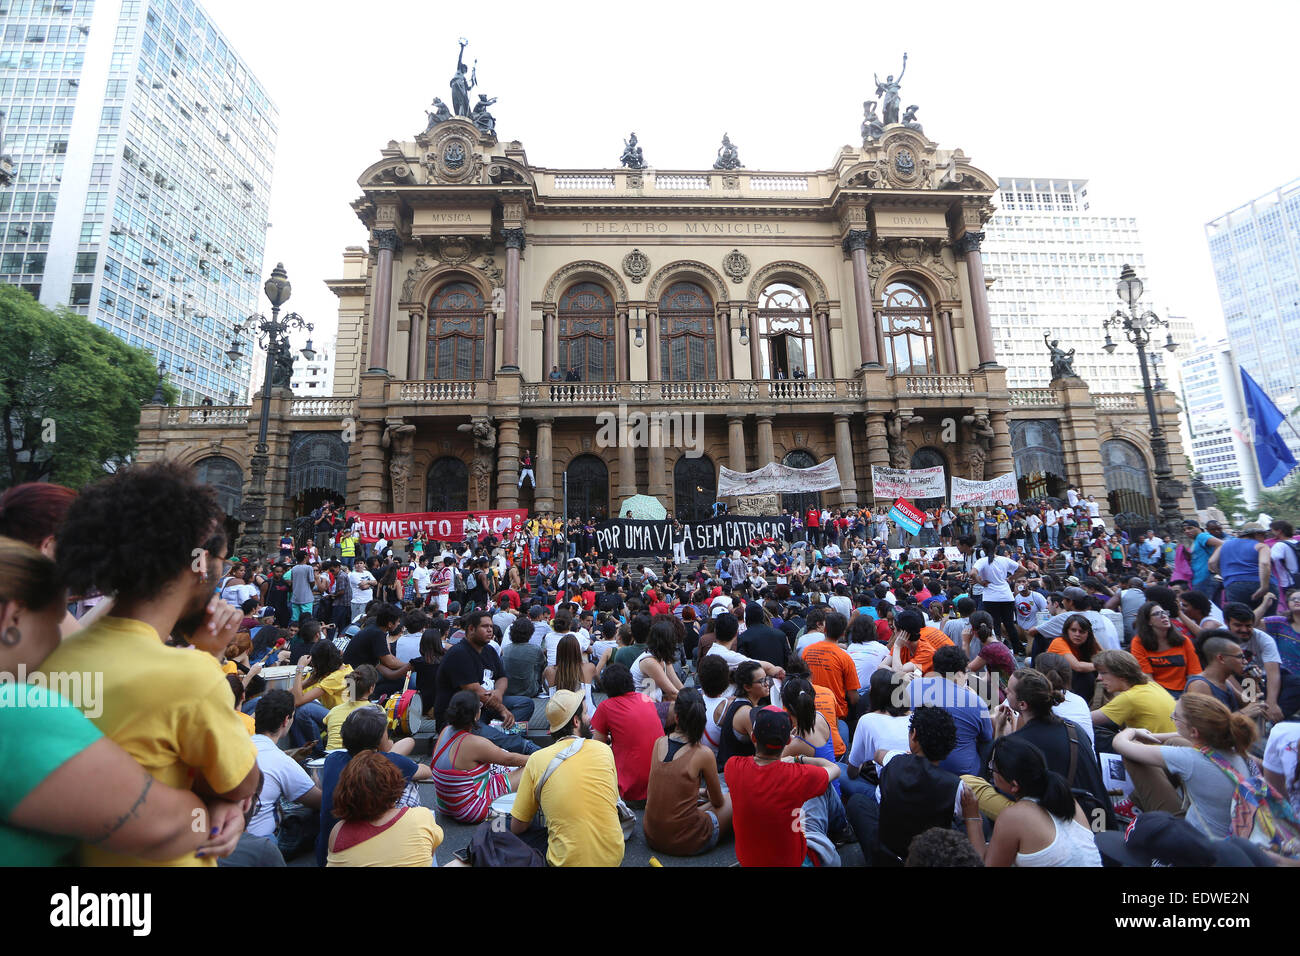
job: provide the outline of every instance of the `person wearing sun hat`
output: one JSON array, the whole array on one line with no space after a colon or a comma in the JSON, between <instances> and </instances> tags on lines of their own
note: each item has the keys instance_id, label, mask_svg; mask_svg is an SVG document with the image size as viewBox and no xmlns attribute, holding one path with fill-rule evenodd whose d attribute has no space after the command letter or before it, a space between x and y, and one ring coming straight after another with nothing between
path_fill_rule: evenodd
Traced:
<instances>
[{"instance_id":1,"label":"person wearing sun hat","mask_svg":"<svg viewBox=\"0 0 1300 956\"><path fill-rule=\"evenodd\" d=\"M1190 823L1165 811L1150 811L1139 814L1123 832L1116 830L1098 832L1094 838L1098 849L1104 858L1129 867L1244 867L1277 865L1262 848L1241 837L1231 837L1220 840L1211 839L1199 831Z\"/></svg>"},{"instance_id":2,"label":"person wearing sun hat","mask_svg":"<svg viewBox=\"0 0 1300 956\"><path fill-rule=\"evenodd\" d=\"M545 714L554 743L532 754L523 770L511 814L511 831L520 836L530 831L539 809L546 819L546 861L553 866L620 866L624 852L624 840L617 809L619 797L617 772L612 749L607 744L592 740L584 695L570 690L557 690L547 703Z\"/></svg>"}]
</instances>

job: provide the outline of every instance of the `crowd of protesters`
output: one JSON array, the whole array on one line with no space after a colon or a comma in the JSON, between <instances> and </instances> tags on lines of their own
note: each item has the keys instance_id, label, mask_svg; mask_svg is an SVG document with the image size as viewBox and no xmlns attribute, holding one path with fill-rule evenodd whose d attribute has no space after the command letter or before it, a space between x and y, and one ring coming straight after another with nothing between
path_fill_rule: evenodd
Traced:
<instances>
[{"instance_id":1,"label":"crowd of protesters","mask_svg":"<svg viewBox=\"0 0 1300 956\"><path fill-rule=\"evenodd\" d=\"M271 865L308 858L323 866L432 865L447 824L475 825L470 864L620 865L628 838L642 840L663 859L719 852L745 866L1102 866L1197 860L1280 866L1299 857L1300 547L1286 522L1224 530L1187 521L1179 539L1107 529L1092 498L928 510L918 536L905 539L883 512L810 508L792 516L793 537L705 556L649 555L620 560L597 549L596 522L537 516L506 535L469 520L461 541L367 541L351 513L328 502L311 518L310 542L286 532L277 558L232 561L214 493L180 465L131 467L75 493L52 485L18 485L0 498L0 742L7 774L0 802L0 863ZM1102 768L1120 760L1132 792L1112 792ZM1242 804L1255 808L1255 829L1243 828Z\"/></svg>"}]
</instances>

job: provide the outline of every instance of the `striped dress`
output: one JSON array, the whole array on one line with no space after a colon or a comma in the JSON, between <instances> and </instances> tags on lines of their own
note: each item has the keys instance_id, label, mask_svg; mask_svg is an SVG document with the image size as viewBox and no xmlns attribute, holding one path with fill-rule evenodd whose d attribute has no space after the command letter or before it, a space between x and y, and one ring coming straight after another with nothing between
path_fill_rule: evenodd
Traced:
<instances>
[{"instance_id":1,"label":"striped dress","mask_svg":"<svg viewBox=\"0 0 1300 956\"><path fill-rule=\"evenodd\" d=\"M453 764L461 746L459 742L451 756L446 755L452 744L468 736L468 732L461 731L451 735L434 756L431 765L438 809L459 822L477 824L485 819L494 800L511 791L507 773L495 765L481 764L471 771L457 770Z\"/></svg>"}]
</instances>

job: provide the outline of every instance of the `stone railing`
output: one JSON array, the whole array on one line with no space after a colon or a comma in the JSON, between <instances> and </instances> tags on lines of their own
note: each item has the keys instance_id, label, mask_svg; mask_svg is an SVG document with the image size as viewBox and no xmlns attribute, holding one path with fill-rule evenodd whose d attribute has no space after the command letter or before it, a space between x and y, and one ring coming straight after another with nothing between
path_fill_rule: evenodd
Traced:
<instances>
[{"instance_id":1,"label":"stone railing","mask_svg":"<svg viewBox=\"0 0 1300 956\"><path fill-rule=\"evenodd\" d=\"M164 424L168 426L197 425L246 426L250 413L250 406L201 406L181 406L169 408L163 417Z\"/></svg>"},{"instance_id":2,"label":"stone railing","mask_svg":"<svg viewBox=\"0 0 1300 956\"><path fill-rule=\"evenodd\" d=\"M757 191L788 191L807 192L809 188L808 178L795 176L752 176L748 179L750 189Z\"/></svg>"},{"instance_id":3,"label":"stone railing","mask_svg":"<svg viewBox=\"0 0 1300 956\"><path fill-rule=\"evenodd\" d=\"M1135 393L1100 393L1093 396L1094 406L1099 410L1116 410L1123 411L1139 409L1139 395Z\"/></svg>"},{"instance_id":4,"label":"stone railing","mask_svg":"<svg viewBox=\"0 0 1300 956\"><path fill-rule=\"evenodd\" d=\"M655 403L739 403L755 401L784 403L811 402L860 401L864 395L861 380L843 380L804 379L800 380L737 380L702 382L542 383L522 386L520 394L521 404L601 405Z\"/></svg>"},{"instance_id":5,"label":"stone railing","mask_svg":"<svg viewBox=\"0 0 1300 956\"><path fill-rule=\"evenodd\" d=\"M290 417L326 417L330 418L352 416L355 412L355 398L334 398L322 399L296 399L291 402L290 411Z\"/></svg>"},{"instance_id":6,"label":"stone railing","mask_svg":"<svg viewBox=\"0 0 1300 956\"><path fill-rule=\"evenodd\" d=\"M554 185L557 190L592 190L611 189L615 188L615 177L611 175L587 174L567 175L562 174L554 176Z\"/></svg>"},{"instance_id":7,"label":"stone railing","mask_svg":"<svg viewBox=\"0 0 1300 956\"><path fill-rule=\"evenodd\" d=\"M838 397L835 381L807 379L797 380L771 380L761 382L763 397L769 400L776 401L831 399Z\"/></svg>"},{"instance_id":8,"label":"stone railing","mask_svg":"<svg viewBox=\"0 0 1300 956\"><path fill-rule=\"evenodd\" d=\"M1009 402L1012 407L1033 407L1052 406L1058 404L1058 400L1054 391L1049 388L1028 388L1024 389L1011 389Z\"/></svg>"},{"instance_id":9,"label":"stone railing","mask_svg":"<svg viewBox=\"0 0 1300 956\"><path fill-rule=\"evenodd\" d=\"M654 188L661 190L710 190L710 177L706 175L655 175L654 180Z\"/></svg>"},{"instance_id":10,"label":"stone railing","mask_svg":"<svg viewBox=\"0 0 1300 956\"><path fill-rule=\"evenodd\" d=\"M438 382L429 381L425 382L409 382L397 383L397 402L455 402L472 401L480 396L479 388L483 383L475 381L444 381Z\"/></svg>"},{"instance_id":11,"label":"stone railing","mask_svg":"<svg viewBox=\"0 0 1300 956\"><path fill-rule=\"evenodd\" d=\"M969 374L951 375L905 376L902 389L895 387L896 393L911 396L931 396L942 397L971 394L976 392L976 377Z\"/></svg>"}]
</instances>

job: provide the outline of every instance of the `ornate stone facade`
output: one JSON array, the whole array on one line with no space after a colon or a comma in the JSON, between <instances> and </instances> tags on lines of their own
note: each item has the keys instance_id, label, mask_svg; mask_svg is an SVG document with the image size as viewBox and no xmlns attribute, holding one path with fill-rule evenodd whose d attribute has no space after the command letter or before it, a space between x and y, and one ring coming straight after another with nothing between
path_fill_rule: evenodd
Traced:
<instances>
[{"instance_id":1,"label":"ornate stone facade","mask_svg":"<svg viewBox=\"0 0 1300 956\"><path fill-rule=\"evenodd\" d=\"M624 496L645 492L678 512L694 509L719 465L750 470L773 460L838 457L844 487L821 496L829 505L872 502L870 466L941 459L950 475L990 477L1044 460L1041 448L1014 448L1012 422L1039 419L1056 422L1064 475L1025 474L1025 493L1056 493L1068 482L1102 501L1108 493L1102 447L1108 440L1129 443L1153 472L1141 395L1091 395L1079 379L1062 379L1050 389L1009 390L993 350L979 246L997 180L916 129L892 124L861 148L842 148L825 169L788 174L746 170L554 169L531 164L519 142L496 141L463 118L450 118L410 142L392 142L358 180L364 194L352 207L373 235L370 247L346 250L342 278L328 281L340 302L335 398L311 408L277 399L271 429L350 429L347 504L365 511L462 501L470 508L561 509L565 472L584 476L579 505L615 514ZM145 409L139 456L199 456L213 434L247 474L248 436L256 432L257 404L250 410L207 410L223 419L200 420L198 409ZM619 410L701 415L705 469L689 465L681 444L602 448L599 417ZM1176 472L1186 482L1172 395L1159 393ZM270 475L272 521L284 521L303 502L273 493L285 476L281 461ZM537 487L518 487L516 455L526 447L533 455ZM550 379L555 367L579 369L577 382ZM493 445L485 448L480 422L494 423Z\"/></svg>"}]
</instances>

